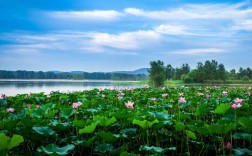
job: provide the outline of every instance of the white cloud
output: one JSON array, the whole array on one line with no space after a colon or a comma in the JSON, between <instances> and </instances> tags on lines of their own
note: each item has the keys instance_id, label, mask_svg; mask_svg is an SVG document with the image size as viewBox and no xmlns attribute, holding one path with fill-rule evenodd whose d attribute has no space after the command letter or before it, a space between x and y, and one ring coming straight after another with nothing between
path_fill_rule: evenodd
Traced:
<instances>
[{"instance_id":1,"label":"white cloud","mask_svg":"<svg viewBox=\"0 0 252 156\"><path fill-rule=\"evenodd\" d=\"M160 34L154 31L150 30L138 30L140 31L126 32L115 34L104 33L96 32L76 32L72 31L60 32L53 32L45 34L32 34L28 32L27 33L19 34L14 33L6 34L0 39L10 41L15 41L15 44L0 46L2 51L9 52L26 55L37 52L38 53L49 52L47 51L56 52L66 52L89 53L101 53L121 55L135 55L139 54L134 50L144 49L150 47L154 47L157 43L158 45L161 38Z\"/></svg>"},{"instance_id":2,"label":"white cloud","mask_svg":"<svg viewBox=\"0 0 252 156\"><path fill-rule=\"evenodd\" d=\"M212 48L203 48L201 49L188 49L177 51L171 52L175 54L190 55L198 55L205 54L218 53L222 53L226 51L224 49Z\"/></svg>"},{"instance_id":3,"label":"white cloud","mask_svg":"<svg viewBox=\"0 0 252 156\"><path fill-rule=\"evenodd\" d=\"M147 11L142 9L134 8L126 8L124 11L125 13L133 15L138 16L160 20L168 20L175 19L180 20L201 19L229 19L246 18L250 16L251 16L252 10L252 9L249 8L245 9L241 9L242 6L246 5L246 3L241 3L233 5L225 4L220 4L191 4L185 5L181 7L168 10Z\"/></svg>"},{"instance_id":4,"label":"white cloud","mask_svg":"<svg viewBox=\"0 0 252 156\"><path fill-rule=\"evenodd\" d=\"M154 29L157 32L162 34L175 35L191 35L187 32L186 31L187 28L185 26L177 25L167 25L164 24L160 25Z\"/></svg>"},{"instance_id":5,"label":"white cloud","mask_svg":"<svg viewBox=\"0 0 252 156\"><path fill-rule=\"evenodd\" d=\"M114 10L93 10L91 11L61 11L47 12L47 15L52 17L55 18L62 19L79 20L91 20L106 21L110 21L117 20L121 15L122 17L122 13L119 12Z\"/></svg>"},{"instance_id":6,"label":"white cloud","mask_svg":"<svg viewBox=\"0 0 252 156\"><path fill-rule=\"evenodd\" d=\"M100 45L106 46L119 49L139 49L152 43L158 42L161 38L160 34L154 31L150 30L145 31L141 30L140 31L130 32L126 32L114 35L115 34L101 33L94 33L93 35L93 39L92 41L97 44Z\"/></svg>"},{"instance_id":7,"label":"white cloud","mask_svg":"<svg viewBox=\"0 0 252 156\"><path fill-rule=\"evenodd\" d=\"M237 25L235 25L231 28L234 30L243 30L252 31L252 20L245 20L241 21L237 21L236 24Z\"/></svg>"}]
</instances>

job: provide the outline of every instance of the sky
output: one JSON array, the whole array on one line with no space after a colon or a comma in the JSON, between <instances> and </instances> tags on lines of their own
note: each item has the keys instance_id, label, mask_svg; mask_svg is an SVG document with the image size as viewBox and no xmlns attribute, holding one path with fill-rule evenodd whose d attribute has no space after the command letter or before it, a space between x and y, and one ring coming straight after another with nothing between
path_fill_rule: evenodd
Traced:
<instances>
[{"instance_id":1,"label":"sky","mask_svg":"<svg viewBox=\"0 0 252 156\"><path fill-rule=\"evenodd\" d=\"M56 70L63 71L79 71L96 72L103 71L105 72L123 70L134 70L140 68L149 67L150 61L161 60L166 64L170 64L174 67L179 67L184 63L188 63L192 69L196 67L198 62L204 62L207 60L214 60L224 64L227 70L234 69L241 67L252 67L252 0L243 1L233 0L226 1L208 0L89 0L0 0L0 70L23 70L46 71Z\"/></svg>"}]
</instances>

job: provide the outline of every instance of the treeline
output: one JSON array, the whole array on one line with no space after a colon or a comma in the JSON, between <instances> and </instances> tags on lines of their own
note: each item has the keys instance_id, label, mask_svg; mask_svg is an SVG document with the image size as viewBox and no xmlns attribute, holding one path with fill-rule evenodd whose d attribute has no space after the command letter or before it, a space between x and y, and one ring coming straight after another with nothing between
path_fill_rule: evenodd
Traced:
<instances>
[{"instance_id":1,"label":"treeline","mask_svg":"<svg viewBox=\"0 0 252 156\"><path fill-rule=\"evenodd\" d=\"M165 77L165 79L172 80L182 80L187 83L194 83L210 82L219 81L236 80L240 80L247 81L252 78L252 70L248 67L249 68L245 68L239 67L241 68L237 71L233 69L229 71L226 70L224 65L225 64L219 63L215 60L208 61L210 60L208 60L203 63L201 62L198 63L196 69L191 69L189 65L187 64L183 64L181 65L183 66L174 68L169 64L165 66L163 62L159 60L158 61L154 61L150 62L151 67L150 68L151 79L154 83L155 81L155 76L160 81L162 81ZM158 78L161 76L159 75L164 75L164 78Z\"/></svg>"},{"instance_id":2,"label":"treeline","mask_svg":"<svg viewBox=\"0 0 252 156\"><path fill-rule=\"evenodd\" d=\"M147 79L147 76L144 74L133 74L119 73L113 73L111 79L114 80L130 80L128 81L132 80L139 81L139 80L143 80Z\"/></svg>"},{"instance_id":3,"label":"treeline","mask_svg":"<svg viewBox=\"0 0 252 156\"><path fill-rule=\"evenodd\" d=\"M57 73L53 72L49 72L37 71L39 72L33 71L27 71L23 70L13 71L0 70L0 79L70 79L81 80L85 79L96 80L142 80L146 79L146 75L144 74L133 74L117 73L113 73L95 72L91 73L87 72L71 73L73 72L61 72Z\"/></svg>"}]
</instances>

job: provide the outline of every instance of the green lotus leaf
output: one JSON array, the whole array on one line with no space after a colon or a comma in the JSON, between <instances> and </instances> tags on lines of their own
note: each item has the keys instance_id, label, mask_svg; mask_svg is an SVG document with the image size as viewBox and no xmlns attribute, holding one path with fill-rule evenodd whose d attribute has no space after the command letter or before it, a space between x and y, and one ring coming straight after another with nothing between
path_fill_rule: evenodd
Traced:
<instances>
[{"instance_id":1,"label":"green lotus leaf","mask_svg":"<svg viewBox=\"0 0 252 156\"><path fill-rule=\"evenodd\" d=\"M185 132L188 138L194 139L198 139L197 138L194 132L187 130Z\"/></svg>"},{"instance_id":2,"label":"green lotus leaf","mask_svg":"<svg viewBox=\"0 0 252 156\"><path fill-rule=\"evenodd\" d=\"M54 116L55 116L56 112L57 114L58 112L59 111L54 109L50 111L44 115L46 118L50 118Z\"/></svg>"},{"instance_id":3,"label":"green lotus leaf","mask_svg":"<svg viewBox=\"0 0 252 156\"><path fill-rule=\"evenodd\" d=\"M106 127L116 122L116 118L115 117L109 118L101 116L94 116L93 120L95 121L99 121L99 125L104 126L102 127Z\"/></svg>"},{"instance_id":4,"label":"green lotus leaf","mask_svg":"<svg viewBox=\"0 0 252 156\"><path fill-rule=\"evenodd\" d=\"M24 142L24 140L22 136L21 135L17 135L15 134L11 137L13 138L11 138L7 136L4 133L0 133L0 151L11 150L11 149L20 145L20 143Z\"/></svg>"},{"instance_id":5,"label":"green lotus leaf","mask_svg":"<svg viewBox=\"0 0 252 156\"><path fill-rule=\"evenodd\" d=\"M160 122L156 119L154 121L150 121L144 120L143 121L134 119L132 122L133 124L137 124L138 125L144 129L152 127L153 124L158 123Z\"/></svg>"},{"instance_id":6,"label":"green lotus leaf","mask_svg":"<svg viewBox=\"0 0 252 156\"><path fill-rule=\"evenodd\" d=\"M230 104L228 103L224 104L220 104L215 110L215 113L218 114L225 114L230 107Z\"/></svg>"},{"instance_id":7,"label":"green lotus leaf","mask_svg":"<svg viewBox=\"0 0 252 156\"><path fill-rule=\"evenodd\" d=\"M98 136L103 140L106 142L111 143L116 141L117 140L117 136L116 138L113 133L109 132L108 132L100 131L102 132L98 132L97 135Z\"/></svg>"},{"instance_id":8,"label":"green lotus leaf","mask_svg":"<svg viewBox=\"0 0 252 156\"><path fill-rule=\"evenodd\" d=\"M31 117L34 118L42 118L43 114L47 113L46 112L45 110L41 108L36 108L38 109L34 109L31 114Z\"/></svg>"},{"instance_id":9,"label":"green lotus leaf","mask_svg":"<svg viewBox=\"0 0 252 156\"><path fill-rule=\"evenodd\" d=\"M237 149L233 149L233 150L236 156L237 154L239 156L244 154L247 153L250 155L252 155L252 151L246 148L240 149L242 148L235 148Z\"/></svg>"},{"instance_id":10,"label":"green lotus leaf","mask_svg":"<svg viewBox=\"0 0 252 156\"><path fill-rule=\"evenodd\" d=\"M175 125L174 126L176 130L177 131L181 131L185 129L186 127L184 123L177 121L175 121Z\"/></svg>"},{"instance_id":11,"label":"green lotus leaf","mask_svg":"<svg viewBox=\"0 0 252 156\"><path fill-rule=\"evenodd\" d=\"M95 146L94 150L95 152L105 154L107 152L108 152L112 151L113 147L113 145L111 144L101 144L96 146Z\"/></svg>"},{"instance_id":12,"label":"green lotus leaf","mask_svg":"<svg viewBox=\"0 0 252 156\"><path fill-rule=\"evenodd\" d=\"M124 129L120 131L121 134L130 135L135 135L137 130L136 128L126 128L128 129Z\"/></svg>"},{"instance_id":13,"label":"green lotus leaf","mask_svg":"<svg viewBox=\"0 0 252 156\"><path fill-rule=\"evenodd\" d=\"M121 151L120 156L139 156L136 154L132 153L128 153L124 151L125 152L122 152Z\"/></svg>"},{"instance_id":14,"label":"green lotus leaf","mask_svg":"<svg viewBox=\"0 0 252 156\"><path fill-rule=\"evenodd\" d=\"M41 153L42 152L43 152L49 155L65 155L69 154L69 151L74 149L76 147L72 144L68 144L67 146L63 147L59 147L55 144L50 144L45 147L42 146L37 149L37 151Z\"/></svg>"},{"instance_id":15,"label":"green lotus leaf","mask_svg":"<svg viewBox=\"0 0 252 156\"><path fill-rule=\"evenodd\" d=\"M240 118L238 118L238 122L242 127L245 132L252 133L252 125L251 127L252 123L252 118L242 117Z\"/></svg>"},{"instance_id":16,"label":"green lotus leaf","mask_svg":"<svg viewBox=\"0 0 252 156\"><path fill-rule=\"evenodd\" d=\"M62 107L60 110L60 115L66 119L67 119L71 116L73 115L74 111L74 109L72 108Z\"/></svg>"},{"instance_id":17,"label":"green lotus leaf","mask_svg":"<svg viewBox=\"0 0 252 156\"><path fill-rule=\"evenodd\" d=\"M111 155L116 155L117 156L125 150L125 146L122 146L118 148L111 151L110 154Z\"/></svg>"},{"instance_id":18,"label":"green lotus leaf","mask_svg":"<svg viewBox=\"0 0 252 156\"><path fill-rule=\"evenodd\" d=\"M233 134L233 139L239 139L251 141L252 139L252 134L244 133L237 133Z\"/></svg>"},{"instance_id":19,"label":"green lotus leaf","mask_svg":"<svg viewBox=\"0 0 252 156\"><path fill-rule=\"evenodd\" d=\"M228 132L236 127L236 124L235 123L231 123L227 124L228 123L224 124L220 124L216 123L218 124L207 125L209 126L205 125L211 133L222 134L227 134Z\"/></svg>"},{"instance_id":20,"label":"green lotus leaf","mask_svg":"<svg viewBox=\"0 0 252 156\"><path fill-rule=\"evenodd\" d=\"M150 151L151 152L155 154L163 154L168 151L171 150L173 150L173 148L166 148L164 149L160 147L150 146L140 146L140 150Z\"/></svg>"},{"instance_id":21,"label":"green lotus leaf","mask_svg":"<svg viewBox=\"0 0 252 156\"><path fill-rule=\"evenodd\" d=\"M169 119L170 116L166 113L162 112L148 112L149 114L155 117L160 120L165 120Z\"/></svg>"},{"instance_id":22,"label":"green lotus leaf","mask_svg":"<svg viewBox=\"0 0 252 156\"><path fill-rule=\"evenodd\" d=\"M79 134L88 133L93 133L95 129L99 122L95 122L90 125L84 127L84 128L79 130Z\"/></svg>"},{"instance_id":23,"label":"green lotus leaf","mask_svg":"<svg viewBox=\"0 0 252 156\"><path fill-rule=\"evenodd\" d=\"M7 130L11 131L16 128L16 126L19 122L19 120L7 120L5 121L0 121L0 130Z\"/></svg>"},{"instance_id":24,"label":"green lotus leaf","mask_svg":"<svg viewBox=\"0 0 252 156\"><path fill-rule=\"evenodd\" d=\"M38 133L42 135L48 136L51 135L55 134L55 130L54 132L50 127L33 127L32 129L36 131Z\"/></svg>"},{"instance_id":25,"label":"green lotus leaf","mask_svg":"<svg viewBox=\"0 0 252 156\"><path fill-rule=\"evenodd\" d=\"M83 146L86 147L90 147L93 143L95 141L96 137L93 137L88 140L84 140L82 143Z\"/></svg>"},{"instance_id":26,"label":"green lotus leaf","mask_svg":"<svg viewBox=\"0 0 252 156\"><path fill-rule=\"evenodd\" d=\"M73 122L74 126L79 127L84 127L85 125L85 121L83 120L74 120Z\"/></svg>"}]
</instances>

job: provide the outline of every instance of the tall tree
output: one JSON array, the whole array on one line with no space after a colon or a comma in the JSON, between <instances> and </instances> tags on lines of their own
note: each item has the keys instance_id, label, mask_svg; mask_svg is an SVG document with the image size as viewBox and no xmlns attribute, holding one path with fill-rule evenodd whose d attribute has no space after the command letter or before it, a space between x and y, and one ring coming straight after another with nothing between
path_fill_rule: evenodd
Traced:
<instances>
[{"instance_id":1,"label":"tall tree","mask_svg":"<svg viewBox=\"0 0 252 156\"><path fill-rule=\"evenodd\" d=\"M169 63L166 67L166 71L165 69L166 73L165 72L166 75L166 79L172 79L174 77L175 73L175 70Z\"/></svg>"},{"instance_id":2,"label":"tall tree","mask_svg":"<svg viewBox=\"0 0 252 156\"><path fill-rule=\"evenodd\" d=\"M227 79L225 67L223 64L219 64L218 66L217 73L217 79L225 81Z\"/></svg>"},{"instance_id":3,"label":"tall tree","mask_svg":"<svg viewBox=\"0 0 252 156\"><path fill-rule=\"evenodd\" d=\"M153 83L155 87L159 87L163 85L166 77L165 74L165 67L163 62L159 60L157 61L151 61L150 64L150 68L148 70L151 83Z\"/></svg>"}]
</instances>

